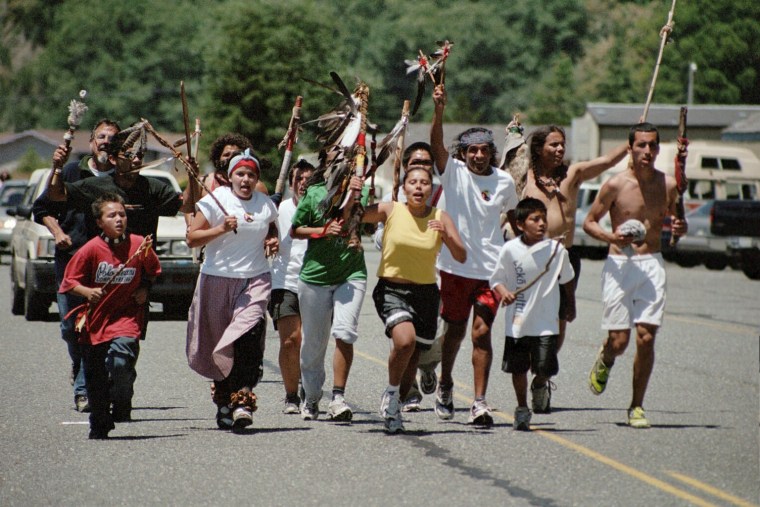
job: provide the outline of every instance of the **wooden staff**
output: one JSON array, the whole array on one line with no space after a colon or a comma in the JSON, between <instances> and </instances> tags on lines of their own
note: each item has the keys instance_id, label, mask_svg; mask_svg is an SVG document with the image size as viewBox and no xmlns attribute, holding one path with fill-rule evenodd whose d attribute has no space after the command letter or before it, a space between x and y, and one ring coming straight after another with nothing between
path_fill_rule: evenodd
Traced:
<instances>
[{"instance_id":1,"label":"wooden staff","mask_svg":"<svg viewBox=\"0 0 760 507\"><path fill-rule=\"evenodd\" d=\"M361 179L364 175L364 171L366 154L367 109L369 94L369 86L365 83L361 82L353 95L359 100L360 128L356 143L356 148L353 163L354 174ZM349 247L361 250L361 241L359 233L363 211L361 204L361 191L354 196L354 201L348 225L349 238L348 243Z\"/></svg>"},{"instance_id":2,"label":"wooden staff","mask_svg":"<svg viewBox=\"0 0 760 507\"><path fill-rule=\"evenodd\" d=\"M676 211L675 215L677 219L683 220L685 215L684 201L683 196L688 186L688 181L685 173L687 154L688 140L686 136L687 110L686 106L680 108L678 138L677 149L674 166L674 173L677 185L678 195L676 199ZM680 237L673 235L671 228L670 246L675 247Z\"/></svg>"},{"instance_id":3,"label":"wooden staff","mask_svg":"<svg viewBox=\"0 0 760 507\"><path fill-rule=\"evenodd\" d=\"M406 128L404 128L397 141L397 147L396 145L393 173L393 190L392 199L394 202L398 200L398 193L400 186L400 176L405 140ZM402 121L408 121L410 109L410 101L405 99L402 109Z\"/></svg>"},{"instance_id":4,"label":"wooden staff","mask_svg":"<svg viewBox=\"0 0 760 507\"><path fill-rule=\"evenodd\" d=\"M284 191L290 164L292 158L293 148L297 139L298 130L300 122L300 115L302 104L302 96L297 96L290 120L288 129L281 145L284 143L285 149L279 175L275 187L275 193L281 193Z\"/></svg>"},{"instance_id":5,"label":"wooden staff","mask_svg":"<svg viewBox=\"0 0 760 507\"><path fill-rule=\"evenodd\" d=\"M665 26L664 25L660 32L661 40L659 51L654 70L652 79L644 109L641 122L646 121L650 105L652 100L656 82L663 53L669 35L672 30L674 10L675 10L676 0L673 0L671 9L668 15L668 19Z\"/></svg>"},{"instance_id":6,"label":"wooden staff","mask_svg":"<svg viewBox=\"0 0 760 507\"><path fill-rule=\"evenodd\" d=\"M171 151L174 157L183 164L189 177L193 179L202 187L203 184L199 176L195 165L190 163L174 146L158 134L149 122L144 118L141 120L144 124L144 128L162 145ZM208 192L212 199L219 208L223 215L227 216L228 214L224 207L215 195L211 192ZM237 234L237 230L233 229L233 233Z\"/></svg>"},{"instance_id":7,"label":"wooden staff","mask_svg":"<svg viewBox=\"0 0 760 507\"><path fill-rule=\"evenodd\" d=\"M88 109L87 105L83 102L88 92L84 89L79 91L79 97L81 101L72 98L68 108L69 114L67 118L68 128L67 132L63 136L65 148L68 150L74 137L75 132L79 126L85 113ZM57 161L48 177L48 188L54 184L61 173L62 163Z\"/></svg>"}]
</instances>

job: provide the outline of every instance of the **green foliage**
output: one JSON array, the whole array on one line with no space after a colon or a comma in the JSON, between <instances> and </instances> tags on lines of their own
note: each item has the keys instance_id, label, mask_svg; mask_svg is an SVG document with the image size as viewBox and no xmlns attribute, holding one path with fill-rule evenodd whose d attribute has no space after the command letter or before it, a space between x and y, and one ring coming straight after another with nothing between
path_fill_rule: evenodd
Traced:
<instances>
[{"instance_id":1,"label":"green foliage","mask_svg":"<svg viewBox=\"0 0 760 507\"><path fill-rule=\"evenodd\" d=\"M385 130L397 121L404 99L415 100L416 78L406 74L404 60L435 50L435 40L449 39L456 43L446 67L446 83L449 99L445 121L506 124L514 113L523 112L526 123L568 123L588 101L644 103L660 43L659 31L666 20L671 0L540 0L517 2L442 0L379 0L371 3L358 0L221 0L211 4L197 0L107 2L88 0L0 0L0 129L65 128L68 102L83 88L89 90L89 110L84 127L106 116L126 125L145 116L159 129L182 131L179 80L185 80L191 115L202 117L205 148L221 133L237 130L251 138L257 150L275 162L281 159L275 147L284 134L296 95L304 96L303 120L311 120L333 107L340 97L302 78L332 84L328 73L335 69L351 88L357 76L370 85L369 118ZM760 1L728 0L721 2L680 2L676 9L672 42L666 46L653 101L685 103L689 62L696 62L695 103L760 103ZM421 109L412 121L428 121L432 113L431 86L428 82ZM298 146L302 150L313 149L308 125Z\"/></svg>"},{"instance_id":2,"label":"green foliage","mask_svg":"<svg viewBox=\"0 0 760 507\"><path fill-rule=\"evenodd\" d=\"M27 175L30 174L37 169L48 166L48 163L38 155L34 149L29 148L19 160L15 172Z\"/></svg>"}]
</instances>

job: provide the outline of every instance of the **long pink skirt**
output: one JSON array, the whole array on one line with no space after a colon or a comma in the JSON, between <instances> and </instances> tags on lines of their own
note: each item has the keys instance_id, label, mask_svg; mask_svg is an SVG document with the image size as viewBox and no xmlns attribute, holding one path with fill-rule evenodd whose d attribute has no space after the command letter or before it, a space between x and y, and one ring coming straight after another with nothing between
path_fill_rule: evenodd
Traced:
<instances>
[{"instance_id":1,"label":"long pink skirt","mask_svg":"<svg viewBox=\"0 0 760 507\"><path fill-rule=\"evenodd\" d=\"M222 380L228 376L232 368L234 357L233 342L253 328L262 319L266 318L266 310L271 290L271 276L268 272L256 277L245 279L236 279L203 274L199 275L188 318L186 352L189 366L202 376L215 380Z\"/></svg>"}]
</instances>

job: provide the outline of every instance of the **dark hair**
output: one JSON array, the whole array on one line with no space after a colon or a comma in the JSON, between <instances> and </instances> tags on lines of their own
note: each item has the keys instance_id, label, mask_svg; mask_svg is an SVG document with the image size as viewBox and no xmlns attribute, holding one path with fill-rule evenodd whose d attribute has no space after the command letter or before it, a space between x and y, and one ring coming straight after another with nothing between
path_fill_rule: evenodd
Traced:
<instances>
[{"instance_id":1,"label":"dark hair","mask_svg":"<svg viewBox=\"0 0 760 507\"><path fill-rule=\"evenodd\" d=\"M482 133L489 134L493 137L492 131L482 127L472 127L460 133L452 144L450 149L454 156L456 158L463 161L466 160L465 153L469 144L465 145L462 141L462 139L470 134L477 133ZM498 151L494 142L492 141L487 143L491 154L489 165L496 168L499 164L497 159Z\"/></svg>"},{"instance_id":2,"label":"dark hair","mask_svg":"<svg viewBox=\"0 0 760 507\"><path fill-rule=\"evenodd\" d=\"M217 138L211 145L209 157L215 169L218 169L217 165L221 156L225 146L229 145L238 146L242 152L247 148L253 148L251 141L241 134L235 133L228 133Z\"/></svg>"},{"instance_id":3,"label":"dark hair","mask_svg":"<svg viewBox=\"0 0 760 507\"><path fill-rule=\"evenodd\" d=\"M654 132L656 135L656 142L659 147L660 140L659 132L656 126L651 123L647 122L644 122L633 125L630 129L628 138L629 146L633 146L634 141L636 132Z\"/></svg>"},{"instance_id":4,"label":"dark hair","mask_svg":"<svg viewBox=\"0 0 760 507\"><path fill-rule=\"evenodd\" d=\"M102 215L102 209L105 204L110 203L120 203L123 207L124 203L123 198L119 194L113 193L105 193L99 197L92 203L91 208L94 218L99 219Z\"/></svg>"},{"instance_id":5,"label":"dark hair","mask_svg":"<svg viewBox=\"0 0 760 507\"><path fill-rule=\"evenodd\" d=\"M118 133L121 129L117 122L111 120L106 118L105 118L98 121L92 129L90 135L90 141L93 141L95 133L101 126L107 126L113 128L115 128Z\"/></svg>"},{"instance_id":6,"label":"dark hair","mask_svg":"<svg viewBox=\"0 0 760 507\"><path fill-rule=\"evenodd\" d=\"M432 173L431 169L420 167L416 167L414 168L404 172L401 183L402 183L402 186L406 181L407 177L411 172L416 171L424 171L429 175L430 179L432 185Z\"/></svg>"},{"instance_id":7,"label":"dark hair","mask_svg":"<svg viewBox=\"0 0 760 507\"><path fill-rule=\"evenodd\" d=\"M293 183L296 173L304 171L315 171L316 168L309 162L305 159L301 158L296 163L291 166L288 176L288 182L292 188Z\"/></svg>"},{"instance_id":8,"label":"dark hair","mask_svg":"<svg viewBox=\"0 0 760 507\"><path fill-rule=\"evenodd\" d=\"M425 142L419 141L411 144L405 149L402 155L402 166L406 168L413 152L420 150L426 151L430 156L433 160L433 155L431 146Z\"/></svg>"},{"instance_id":9,"label":"dark hair","mask_svg":"<svg viewBox=\"0 0 760 507\"><path fill-rule=\"evenodd\" d=\"M521 200L517 205L515 209L515 220L519 223L524 223L527 218L533 213L537 211L541 211L545 214L547 211L545 204L539 199L529 197Z\"/></svg>"},{"instance_id":10,"label":"dark hair","mask_svg":"<svg viewBox=\"0 0 760 507\"><path fill-rule=\"evenodd\" d=\"M547 125L538 128L529 135L528 142L530 157L531 169L535 171L539 164L540 159L546 140L551 133L559 133L566 142L567 138L565 131L561 126L553 125ZM559 168L558 172L554 176L559 176L561 181L566 177L568 169L568 165L563 163Z\"/></svg>"}]
</instances>

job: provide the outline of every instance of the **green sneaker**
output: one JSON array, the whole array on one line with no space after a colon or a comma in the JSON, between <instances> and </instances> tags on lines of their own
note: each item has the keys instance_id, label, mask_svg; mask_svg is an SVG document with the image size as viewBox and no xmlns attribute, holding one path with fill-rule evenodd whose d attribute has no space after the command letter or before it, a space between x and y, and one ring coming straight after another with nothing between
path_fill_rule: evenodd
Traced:
<instances>
[{"instance_id":1,"label":"green sneaker","mask_svg":"<svg viewBox=\"0 0 760 507\"><path fill-rule=\"evenodd\" d=\"M604 364L602 359L603 355L604 345L600 349L595 362L589 374L589 386L593 394L598 395L602 394L605 390L611 367Z\"/></svg>"},{"instance_id":2,"label":"green sneaker","mask_svg":"<svg viewBox=\"0 0 760 507\"><path fill-rule=\"evenodd\" d=\"M650 425L645 415L645 410L641 407L634 407L628 410L628 425L633 428L649 428Z\"/></svg>"}]
</instances>

